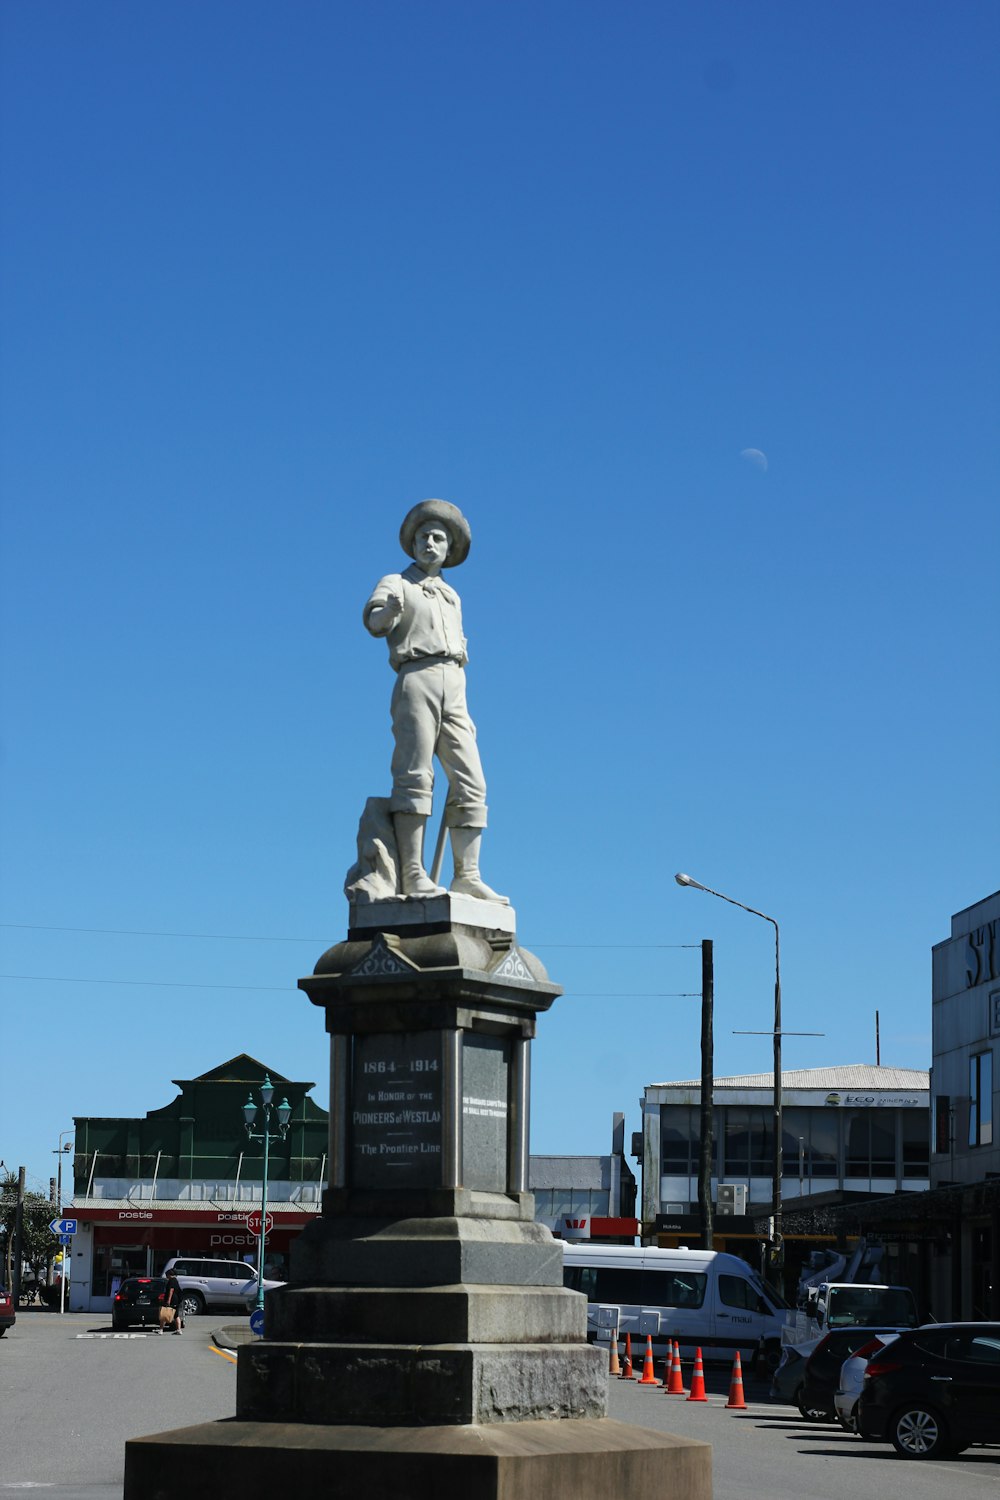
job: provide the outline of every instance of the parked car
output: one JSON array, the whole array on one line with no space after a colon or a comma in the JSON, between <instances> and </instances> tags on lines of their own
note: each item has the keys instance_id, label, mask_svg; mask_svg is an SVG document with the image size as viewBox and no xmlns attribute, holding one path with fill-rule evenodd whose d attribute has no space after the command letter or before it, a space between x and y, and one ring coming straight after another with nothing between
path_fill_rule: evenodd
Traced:
<instances>
[{"instance_id":1,"label":"parked car","mask_svg":"<svg viewBox=\"0 0 1000 1500\"><path fill-rule=\"evenodd\" d=\"M820 1339L805 1362L802 1385L797 1403L802 1414L813 1420L836 1421L835 1397L843 1364L855 1351L871 1341L873 1336L881 1332L897 1332L896 1328L882 1330L866 1326L832 1328Z\"/></svg>"},{"instance_id":2,"label":"parked car","mask_svg":"<svg viewBox=\"0 0 1000 1500\"><path fill-rule=\"evenodd\" d=\"M890 1346L877 1353L867 1366L857 1412L858 1433L868 1441L891 1442L900 1457L916 1459L939 1458L957 1453L973 1443L1000 1443L1000 1323L994 1322L933 1324L902 1333Z\"/></svg>"},{"instance_id":3,"label":"parked car","mask_svg":"<svg viewBox=\"0 0 1000 1500\"><path fill-rule=\"evenodd\" d=\"M158 1325L160 1308L163 1302L166 1286L164 1278L156 1277L133 1276L125 1279L113 1297L111 1314L113 1330L119 1331L136 1324L144 1326Z\"/></svg>"},{"instance_id":4,"label":"parked car","mask_svg":"<svg viewBox=\"0 0 1000 1500\"><path fill-rule=\"evenodd\" d=\"M16 1320L16 1313L12 1295L0 1284L0 1337L4 1336L8 1329L13 1326Z\"/></svg>"},{"instance_id":5,"label":"parked car","mask_svg":"<svg viewBox=\"0 0 1000 1500\"><path fill-rule=\"evenodd\" d=\"M172 1270L177 1277L182 1294L181 1307L185 1317L197 1315L207 1310L235 1310L245 1314L256 1303L259 1284L256 1269L246 1262L217 1260L179 1255L168 1260L164 1268L164 1274ZM263 1284L265 1292L284 1283L265 1279Z\"/></svg>"},{"instance_id":6,"label":"parked car","mask_svg":"<svg viewBox=\"0 0 1000 1500\"><path fill-rule=\"evenodd\" d=\"M774 1374L769 1394L771 1400L797 1406L802 1416L810 1420L833 1420L835 1416L834 1399L842 1363L850 1349L871 1340L877 1330L867 1327L837 1328L800 1343L783 1345L779 1362ZM817 1353L820 1359L810 1364ZM807 1386L807 1368L809 1372L809 1382Z\"/></svg>"},{"instance_id":7,"label":"parked car","mask_svg":"<svg viewBox=\"0 0 1000 1500\"><path fill-rule=\"evenodd\" d=\"M820 1339L816 1338L804 1344L796 1345L783 1345L778 1363L773 1375L769 1394L771 1400L787 1404L798 1405L802 1387L806 1361Z\"/></svg>"},{"instance_id":8,"label":"parked car","mask_svg":"<svg viewBox=\"0 0 1000 1500\"><path fill-rule=\"evenodd\" d=\"M898 1336L895 1332L883 1332L876 1335L847 1359L841 1367L839 1383L834 1399L836 1417L846 1432L857 1432L857 1405L863 1385L864 1374L868 1364L878 1353Z\"/></svg>"}]
</instances>

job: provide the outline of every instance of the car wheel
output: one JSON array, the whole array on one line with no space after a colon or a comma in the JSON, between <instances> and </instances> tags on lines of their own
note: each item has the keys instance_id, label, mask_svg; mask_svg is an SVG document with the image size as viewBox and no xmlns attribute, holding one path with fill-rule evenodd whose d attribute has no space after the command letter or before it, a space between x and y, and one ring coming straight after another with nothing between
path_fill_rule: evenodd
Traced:
<instances>
[{"instance_id":1,"label":"car wheel","mask_svg":"<svg viewBox=\"0 0 1000 1500\"><path fill-rule=\"evenodd\" d=\"M893 1446L901 1457L923 1459L940 1457L955 1450L949 1444L946 1426L933 1411L922 1405L917 1404L904 1407L897 1411L890 1424L890 1435Z\"/></svg>"},{"instance_id":2,"label":"car wheel","mask_svg":"<svg viewBox=\"0 0 1000 1500\"><path fill-rule=\"evenodd\" d=\"M198 1291L189 1290L183 1292L180 1301L180 1309L183 1318L191 1317L199 1315L204 1311L204 1299Z\"/></svg>"}]
</instances>

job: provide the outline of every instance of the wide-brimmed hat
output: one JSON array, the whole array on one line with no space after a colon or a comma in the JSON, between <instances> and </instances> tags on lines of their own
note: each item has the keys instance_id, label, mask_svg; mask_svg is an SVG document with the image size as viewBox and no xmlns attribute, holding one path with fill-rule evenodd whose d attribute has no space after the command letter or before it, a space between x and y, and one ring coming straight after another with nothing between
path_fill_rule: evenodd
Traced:
<instances>
[{"instance_id":1,"label":"wide-brimmed hat","mask_svg":"<svg viewBox=\"0 0 1000 1500\"><path fill-rule=\"evenodd\" d=\"M404 551L413 558L416 532L427 521L437 521L447 530L451 543L443 567L454 567L463 562L468 555L471 544L471 529L462 512L454 505L440 499L428 499L419 503L411 509L405 518L400 529L400 542Z\"/></svg>"}]
</instances>

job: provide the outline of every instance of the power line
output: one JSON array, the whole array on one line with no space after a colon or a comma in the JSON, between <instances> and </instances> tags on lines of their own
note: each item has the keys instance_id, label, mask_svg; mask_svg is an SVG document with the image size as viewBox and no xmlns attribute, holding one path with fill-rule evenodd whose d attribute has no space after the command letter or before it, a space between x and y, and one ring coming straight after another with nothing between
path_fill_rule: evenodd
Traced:
<instances>
[{"instance_id":1,"label":"power line","mask_svg":"<svg viewBox=\"0 0 1000 1500\"><path fill-rule=\"evenodd\" d=\"M125 986L136 988L149 986L192 989L249 990L288 993L295 986L267 986L158 981L145 979L131 980L80 977L76 976L47 976L16 974L0 974L0 980L77 983Z\"/></svg>"},{"instance_id":2,"label":"power line","mask_svg":"<svg viewBox=\"0 0 1000 1500\"><path fill-rule=\"evenodd\" d=\"M81 977L77 976L50 976L15 974L0 974L0 980L111 985L136 988L145 987L162 987L207 990L235 990L288 993L296 986L266 986L159 981L145 979L133 980ZM568 998L665 998L700 997L700 992L583 992L572 990Z\"/></svg>"},{"instance_id":3,"label":"power line","mask_svg":"<svg viewBox=\"0 0 1000 1500\"><path fill-rule=\"evenodd\" d=\"M311 938L273 937L257 935L244 935L120 929L0 922L0 928L19 930L48 931L108 935L131 935L136 936L252 942L267 942L314 943L329 942L329 938Z\"/></svg>"},{"instance_id":4,"label":"power line","mask_svg":"<svg viewBox=\"0 0 1000 1500\"><path fill-rule=\"evenodd\" d=\"M306 944L329 943L329 937L297 937L179 932L152 930L110 929L90 927L0 922L0 929L63 932L99 935L123 935L221 941L292 943ZM533 943L534 947L565 950L580 949L651 950L692 949L700 947L698 943L656 944L597 944Z\"/></svg>"}]
</instances>

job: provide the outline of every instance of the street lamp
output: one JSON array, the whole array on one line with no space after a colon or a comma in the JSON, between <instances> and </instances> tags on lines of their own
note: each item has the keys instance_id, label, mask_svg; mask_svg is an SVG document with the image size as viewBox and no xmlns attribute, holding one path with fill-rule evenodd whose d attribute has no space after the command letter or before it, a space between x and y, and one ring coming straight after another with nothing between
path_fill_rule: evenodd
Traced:
<instances>
[{"instance_id":1,"label":"street lamp","mask_svg":"<svg viewBox=\"0 0 1000 1500\"><path fill-rule=\"evenodd\" d=\"M60 1133L58 1148L53 1148L53 1152L58 1156L57 1171L57 1204L58 1216L62 1218L62 1165L64 1153L70 1152L72 1148L69 1140L63 1145L64 1137L74 1135L76 1128L71 1128ZM66 1269L65 1263L66 1257L64 1249L63 1256L63 1273L60 1279L60 1314L64 1314L65 1308Z\"/></svg>"},{"instance_id":2,"label":"street lamp","mask_svg":"<svg viewBox=\"0 0 1000 1500\"><path fill-rule=\"evenodd\" d=\"M243 1110L245 1128L249 1139L264 1141L264 1153L260 1232L258 1242L258 1280L257 1309L262 1311L264 1296L264 1253L266 1234L267 1192L270 1142L286 1138L292 1111L286 1097L275 1109L272 1104L274 1089L268 1074L258 1089L263 1109L263 1130L255 1132L253 1128L259 1110L253 1099L251 1090ZM278 1130L272 1133L270 1126L275 1113L278 1121Z\"/></svg>"},{"instance_id":3,"label":"street lamp","mask_svg":"<svg viewBox=\"0 0 1000 1500\"><path fill-rule=\"evenodd\" d=\"M62 1214L62 1162L64 1154L70 1152L72 1148L68 1140L63 1144L65 1137L74 1135L75 1129L71 1128L60 1133L58 1148L53 1148L53 1154L57 1154L58 1158L57 1171L57 1195L58 1201L57 1205L60 1217Z\"/></svg>"},{"instance_id":4,"label":"street lamp","mask_svg":"<svg viewBox=\"0 0 1000 1500\"><path fill-rule=\"evenodd\" d=\"M781 1046L782 1039L781 1016L780 939L778 923L774 918L706 886L684 873L676 873L675 880L680 886L698 889L719 898L767 921L774 927L775 941L775 968L773 1050L774 1065L773 1082L773 1229L771 1239L771 1263L779 1283L783 1256L782 1217L782 1103Z\"/></svg>"}]
</instances>

